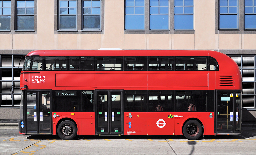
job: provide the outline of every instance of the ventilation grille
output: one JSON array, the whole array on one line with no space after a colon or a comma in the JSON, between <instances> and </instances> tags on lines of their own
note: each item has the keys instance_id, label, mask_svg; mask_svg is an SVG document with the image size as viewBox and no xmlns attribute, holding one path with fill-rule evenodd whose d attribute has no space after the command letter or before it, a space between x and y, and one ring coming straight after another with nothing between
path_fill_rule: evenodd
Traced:
<instances>
[{"instance_id":1,"label":"ventilation grille","mask_svg":"<svg viewBox=\"0 0 256 155\"><path fill-rule=\"evenodd\" d=\"M233 86L233 77L231 76L220 76L220 86Z\"/></svg>"}]
</instances>

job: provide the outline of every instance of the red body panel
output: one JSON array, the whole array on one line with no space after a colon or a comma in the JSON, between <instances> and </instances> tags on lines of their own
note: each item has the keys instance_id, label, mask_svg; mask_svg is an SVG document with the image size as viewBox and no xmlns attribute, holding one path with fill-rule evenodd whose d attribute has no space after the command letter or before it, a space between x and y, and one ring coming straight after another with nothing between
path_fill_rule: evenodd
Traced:
<instances>
[{"instance_id":1,"label":"red body panel","mask_svg":"<svg viewBox=\"0 0 256 155\"><path fill-rule=\"evenodd\" d=\"M182 128L184 123L189 119L198 119L203 124L204 128L204 135L214 135L214 118L209 117L211 112L125 112L124 115L124 135L182 135ZM132 118L129 118L129 114L132 115ZM212 116L214 116L214 114L212 111ZM169 117L171 114L173 118ZM129 121L131 125L129 126Z\"/></svg>"},{"instance_id":2,"label":"red body panel","mask_svg":"<svg viewBox=\"0 0 256 155\"><path fill-rule=\"evenodd\" d=\"M31 72L28 74L23 74L23 78L27 80L22 82L24 87L24 83L30 90L37 89L67 90L83 90L106 89L113 89L136 90L200 90L215 90L216 81L211 79L215 79L215 71L208 72L198 71L188 71L184 72L180 71L171 72L167 72L139 71L134 73L129 71L125 72L121 71L114 72L104 71L87 71L89 72L76 71L72 72L68 71L61 71L57 72L49 71L44 71L40 72Z\"/></svg>"},{"instance_id":3,"label":"red body panel","mask_svg":"<svg viewBox=\"0 0 256 155\"><path fill-rule=\"evenodd\" d=\"M53 135L56 135L56 128L58 123L60 123L60 120L63 119L68 118L73 120L76 124L78 129L77 134L80 135L95 135L95 113L93 112L54 112L53 111L52 116L55 114L59 116L55 118L52 118L53 124Z\"/></svg>"}]
</instances>

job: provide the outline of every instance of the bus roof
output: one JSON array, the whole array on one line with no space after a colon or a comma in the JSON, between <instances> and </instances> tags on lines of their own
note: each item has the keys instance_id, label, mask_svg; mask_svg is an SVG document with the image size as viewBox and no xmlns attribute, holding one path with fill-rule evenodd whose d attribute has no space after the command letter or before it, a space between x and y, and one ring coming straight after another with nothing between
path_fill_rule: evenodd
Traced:
<instances>
[{"instance_id":1,"label":"bus roof","mask_svg":"<svg viewBox=\"0 0 256 155\"><path fill-rule=\"evenodd\" d=\"M218 53L220 54L222 53L214 51L206 50L35 50L37 51L33 51L27 54L27 56L36 56L34 55L43 56L210 56L214 55Z\"/></svg>"}]
</instances>

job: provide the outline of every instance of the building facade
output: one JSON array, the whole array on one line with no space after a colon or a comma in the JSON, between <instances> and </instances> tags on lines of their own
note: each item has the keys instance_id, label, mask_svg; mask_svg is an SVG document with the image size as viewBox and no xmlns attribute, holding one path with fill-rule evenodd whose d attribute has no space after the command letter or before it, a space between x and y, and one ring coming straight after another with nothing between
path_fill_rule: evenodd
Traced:
<instances>
[{"instance_id":1,"label":"building facade","mask_svg":"<svg viewBox=\"0 0 256 155\"><path fill-rule=\"evenodd\" d=\"M160 49L167 50L215 50L227 54L236 61L240 68L243 81L243 105L244 109L243 120L248 121L256 121L256 4L256 0L0 0L0 108L0 119L19 119L19 105L21 98L19 87L19 74L22 69L24 57L27 53L33 50L65 50L80 49L85 50L107 48L134 49L142 49L155 50Z\"/></svg>"}]
</instances>

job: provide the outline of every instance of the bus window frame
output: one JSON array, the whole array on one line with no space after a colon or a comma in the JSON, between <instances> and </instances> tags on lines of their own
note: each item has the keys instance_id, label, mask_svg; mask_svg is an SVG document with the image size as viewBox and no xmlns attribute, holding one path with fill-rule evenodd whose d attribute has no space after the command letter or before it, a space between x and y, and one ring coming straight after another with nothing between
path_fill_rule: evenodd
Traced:
<instances>
[{"instance_id":1,"label":"bus window frame","mask_svg":"<svg viewBox=\"0 0 256 155\"><path fill-rule=\"evenodd\" d=\"M48 58L53 59L54 61L54 69L56 66L56 62L58 58L63 56L46 56L32 55L34 56L26 56L24 62L23 71L214 71L219 71L219 67L218 62L214 57L210 56L64 56L62 61L66 61L66 68L62 69L56 69L48 70L46 67L46 62ZM187 62L181 59L183 58L187 58L185 59L194 58L192 59L200 58L204 58L206 59L205 66L206 64L205 69L195 69L198 65L197 61L190 61L193 62L193 68L192 70L188 70L188 64L190 63L185 63L184 69L180 70L177 70L177 61L180 60ZM114 69L109 69L107 70L101 69L99 70L97 66L98 62L98 58L105 58L103 57L110 58L116 58L115 62L121 61L123 62L121 62L113 64L113 65L117 64L120 65L121 63L121 67L114 67ZM42 65L40 70L38 69L34 70L33 67L33 63L35 58L37 58L42 59L39 61L42 61ZM154 59L154 58L161 59L168 58L168 63L160 63L163 61L158 61L158 59L156 64L152 63L151 58ZM71 61L76 59L79 61L77 65L78 69L71 69L70 65L72 64ZM88 68L84 68L81 66L85 66L81 59L86 57L89 59ZM130 69L126 69L128 64L137 64L137 66L132 65L134 66ZM131 63L127 60L127 62L126 59L133 59ZM158 65L155 67L156 66L150 67L149 65ZM159 65L164 64L165 64L165 66L161 66ZM162 69L162 67L166 68L165 69L165 70ZM119 69L115 69L116 68L120 68L120 70ZM140 66L140 65L144 65L145 66ZM214 69L210 68L214 67ZM121 58L118 60L116 59Z\"/></svg>"}]
</instances>

